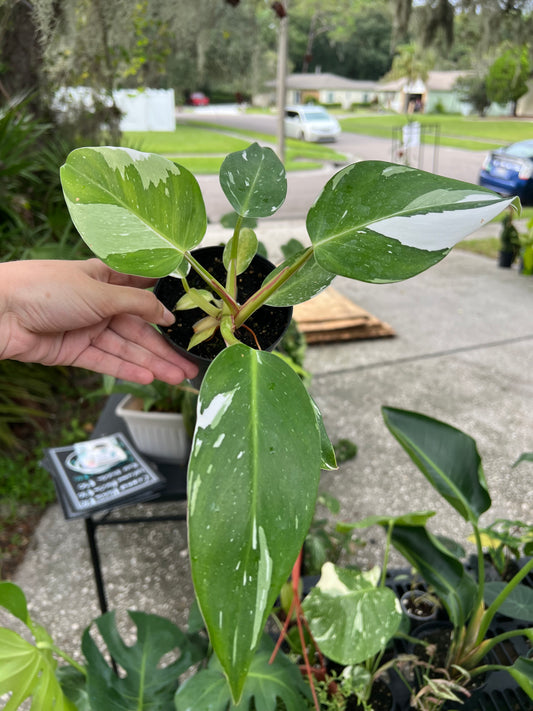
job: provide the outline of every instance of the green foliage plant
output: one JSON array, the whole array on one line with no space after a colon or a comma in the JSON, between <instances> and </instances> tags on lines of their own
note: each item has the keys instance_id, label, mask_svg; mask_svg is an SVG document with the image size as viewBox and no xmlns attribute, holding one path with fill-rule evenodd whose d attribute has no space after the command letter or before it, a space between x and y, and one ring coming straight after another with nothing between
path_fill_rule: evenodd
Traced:
<instances>
[{"instance_id":1,"label":"green foliage plant","mask_svg":"<svg viewBox=\"0 0 533 711\"><path fill-rule=\"evenodd\" d=\"M110 146L73 150L60 172L64 193L74 224L93 252L113 268L128 273L154 277L170 275L182 280L186 295L179 308L199 308L205 314L196 325L189 348L220 331L226 346L212 361L201 384L188 476L189 551L195 591L213 648L228 680L234 702L239 702L267 617L300 552L313 517L321 469L333 468L336 462L320 414L299 376L279 356L241 344L235 333L263 305L290 306L309 299L330 284L336 274L378 284L408 279L443 259L455 243L513 202L482 188L403 166L378 161L360 162L344 168L331 178L307 215L306 226L311 243L276 267L252 296L240 303L236 276L247 268L257 249L256 234L238 220L223 253L227 278L218 282L197 260L193 250L201 244L206 230L206 210L198 183L190 172L160 156ZM287 187L285 169L272 150L254 144L225 158L220 171L220 185L238 218L264 218L273 215L285 199ZM186 281L189 268L202 278L206 287L192 290Z\"/></svg>"},{"instance_id":2,"label":"green foliage plant","mask_svg":"<svg viewBox=\"0 0 533 711\"><path fill-rule=\"evenodd\" d=\"M533 627L511 630L492 636L489 632L490 625L497 613L533 623L533 590L519 583L533 570L533 559L528 560L509 582L485 582L485 562L479 517L491 507L491 500L476 443L469 435L449 425L419 413L384 406L382 412L387 427L433 487L471 527L476 544L478 565L476 578L470 575L460 559L443 546L425 525L394 525L391 542L433 589L447 611L453 630L444 666L449 681L463 680L465 672L471 679L492 670L506 670L527 694L533 700L533 660L521 656L510 666L489 663L486 659L487 654L502 642L513 637L522 636L533 642Z\"/></svg>"}]
</instances>

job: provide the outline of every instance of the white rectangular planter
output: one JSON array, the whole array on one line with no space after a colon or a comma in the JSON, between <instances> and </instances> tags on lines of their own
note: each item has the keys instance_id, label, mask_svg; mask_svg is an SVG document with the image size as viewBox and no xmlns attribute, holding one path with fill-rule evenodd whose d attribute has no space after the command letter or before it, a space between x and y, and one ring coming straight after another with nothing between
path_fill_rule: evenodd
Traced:
<instances>
[{"instance_id":1,"label":"white rectangular planter","mask_svg":"<svg viewBox=\"0 0 533 711\"><path fill-rule=\"evenodd\" d=\"M115 413L125 421L133 443L141 453L171 462L183 464L188 460L190 449L190 440L185 430L182 413L146 412L142 410L142 401L128 394L117 406Z\"/></svg>"}]
</instances>

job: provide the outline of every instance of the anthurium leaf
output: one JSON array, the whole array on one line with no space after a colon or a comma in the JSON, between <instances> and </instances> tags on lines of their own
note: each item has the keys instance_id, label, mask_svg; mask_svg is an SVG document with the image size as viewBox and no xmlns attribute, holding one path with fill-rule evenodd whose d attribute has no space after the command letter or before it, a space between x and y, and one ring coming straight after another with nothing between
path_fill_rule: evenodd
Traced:
<instances>
[{"instance_id":1,"label":"anthurium leaf","mask_svg":"<svg viewBox=\"0 0 533 711\"><path fill-rule=\"evenodd\" d=\"M257 237L254 231L249 228L243 228L240 232L238 240L238 246L236 268L236 274L240 274L246 270L250 264L257 251L258 243ZM229 269L230 260L235 237L232 237L225 246L223 254L223 263L227 270Z\"/></svg>"},{"instance_id":2,"label":"anthurium leaf","mask_svg":"<svg viewBox=\"0 0 533 711\"><path fill-rule=\"evenodd\" d=\"M170 620L154 615L129 611L129 615L136 627L136 643L128 646L122 639L116 628L114 613L110 612L98 618L94 622L106 645L110 655L125 672L125 676L118 677L109 665L91 635L91 627L85 629L82 640L82 650L87 660L87 690L92 708L110 711L138 711L145 709L152 711L166 711L170 706L179 682L179 676L203 656L203 652L176 626ZM162 657L177 648L181 655L173 662L161 667Z\"/></svg>"},{"instance_id":3,"label":"anthurium leaf","mask_svg":"<svg viewBox=\"0 0 533 711\"><path fill-rule=\"evenodd\" d=\"M362 281L379 283L394 282L409 278L430 267L442 259L456 243L494 217L513 201L499 196L483 188L404 166L378 161L363 161L344 168L331 178L307 216L307 230L315 249L315 256L320 265L328 271Z\"/></svg>"},{"instance_id":4,"label":"anthurium leaf","mask_svg":"<svg viewBox=\"0 0 533 711\"><path fill-rule=\"evenodd\" d=\"M237 344L222 351L208 368L200 390L197 422L189 465L188 492L189 546L194 587L213 647L227 675L235 700L239 699L247 673L266 620L282 585L288 577L303 543L313 516L320 473L320 437L315 412L306 389L294 371L276 355Z\"/></svg>"},{"instance_id":5,"label":"anthurium leaf","mask_svg":"<svg viewBox=\"0 0 533 711\"><path fill-rule=\"evenodd\" d=\"M330 562L323 565L320 581L305 598L302 605L313 636L324 655L336 662L344 665L360 663L373 656L383 649L387 641L393 637L400 625L402 614L397 597L391 589L384 587L377 587L365 576L355 571L337 568Z\"/></svg>"},{"instance_id":6,"label":"anthurium leaf","mask_svg":"<svg viewBox=\"0 0 533 711\"><path fill-rule=\"evenodd\" d=\"M438 540L422 526L406 526L396 525L392 531L392 542L395 547L421 575L428 585L433 586L437 595L441 600L448 613L450 619L455 626L463 626L471 614L475 600L477 588L475 583L465 570L461 561L451 554Z\"/></svg>"},{"instance_id":7,"label":"anthurium leaf","mask_svg":"<svg viewBox=\"0 0 533 711\"><path fill-rule=\"evenodd\" d=\"M22 590L14 583L7 581L2 581L0 584L0 606L5 608L9 612L25 624L28 624L29 620L26 598Z\"/></svg>"},{"instance_id":8,"label":"anthurium leaf","mask_svg":"<svg viewBox=\"0 0 533 711\"><path fill-rule=\"evenodd\" d=\"M522 620L529 622L533 622L533 589L523 584L518 584L499 606L498 612L509 617ZM484 588L484 599L487 606L491 604L506 587L506 583L502 582L486 582Z\"/></svg>"},{"instance_id":9,"label":"anthurium leaf","mask_svg":"<svg viewBox=\"0 0 533 711\"><path fill-rule=\"evenodd\" d=\"M512 666L505 668L507 670L528 696L533 701L533 659L529 659L524 657L519 657Z\"/></svg>"},{"instance_id":10,"label":"anthurium leaf","mask_svg":"<svg viewBox=\"0 0 533 711\"><path fill-rule=\"evenodd\" d=\"M184 683L176 693L175 702L176 711L248 711L251 707L257 711L274 711L282 708L288 711L307 711L309 708L310 688L303 680L298 666L292 663L282 652L278 652L272 664L269 661L274 648L272 640L264 635L260 647L253 658L244 687L241 701L237 705L233 704L230 691L220 663L213 656L208 668L199 672Z\"/></svg>"},{"instance_id":11,"label":"anthurium leaf","mask_svg":"<svg viewBox=\"0 0 533 711\"><path fill-rule=\"evenodd\" d=\"M128 273L152 277L162 277L176 270L183 260L183 252L199 244L206 230L207 221L204 203L197 181L189 171L160 156L124 148L96 147L78 149L70 153L60 172L65 199L72 219L81 236L95 254L114 269Z\"/></svg>"},{"instance_id":12,"label":"anthurium leaf","mask_svg":"<svg viewBox=\"0 0 533 711\"><path fill-rule=\"evenodd\" d=\"M329 285L335 277L333 273L326 271L312 257L280 287L275 292L266 302L271 306L291 306L308 300L319 293ZM282 271L292 266L303 255L306 249L292 254L280 265L269 274L264 281L263 286L274 281Z\"/></svg>"},{"instance_id":13,"label":"anthurium leaf","mask_svg":"<svg viewBox=\"0 0 533 711\"><path fill-rule=\"evenodd\" d=\"M419 413L387 407L382 407L382 413L387 427L431 484L466 521L476 524L480 515L490 507L491 503L480 457L474 440L463 432L449 425Z\"/></svg>"},{"instance_id":14,"label":"anthurium leaf","mask_svg":"<svg viewBox=\"0 0 533 711\"><path fill-rule=\"evenodd\" d=\"M10 697L3 709L7 711L14 711L20 707L26 699L31 699L30 711L40 711L44 709L54 709L54 711L76 711L75 707L62 691L60 685L55 676L56 663L48 650L43 651L35 647L12 630L1 628L0 633L0 695L11 693Z\"/></svg>"},{"instance_id":15,"label":"anthurium leaf","mask_svg":"<svg viewBox=\"0 0 533 711\"><path fill-rule=\"evenodd\" d=\"M285 199L287 190L286 172L283 165L272 149L254 143L243 150L229 154L224 160L220 169L220 184L225 195L236 212L243 217L268 217L278 210Z\"/></svg>"}]
</instances>

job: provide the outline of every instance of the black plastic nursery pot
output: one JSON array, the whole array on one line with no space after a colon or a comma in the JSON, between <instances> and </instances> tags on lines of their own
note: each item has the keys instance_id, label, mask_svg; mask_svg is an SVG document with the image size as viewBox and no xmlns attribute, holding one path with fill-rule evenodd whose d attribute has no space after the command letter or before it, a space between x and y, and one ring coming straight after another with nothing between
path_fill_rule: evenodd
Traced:
<instances>
[{"instance_id":1,"label":"black plastic nursery pot","mask_svg":"<svg viewBox=\"0 0 533 711\"><path fill-rule=\"evenodd\" d=\"M199 366L201 378L214 358L224 349L225 344L219 330L210 339L199 344L189 351L187 347L193 334L193 325L206 314L197 308L189 310L176 312L176 321L171 327L162 329L162 334L174 349ZM257 348L256 338L261 350L272 351L280 342L290 323L292 316L292 307L272 307L266 305L257 310L235 334L240 341L253 348ZM256 255L247 270L237 277L238 302L242 304L259 289L265 278L275 267L271 262L260 255ZM192 255L215 279L224 284L226 273L222 258L224 248L220 246L201 248L193 251ZM163 277L156 285L154 292L158 299L172 312L177 302L185 292L181 279L170 277ZM189 286L195 288L208 288L205 282L192 268L187 278Z\"/></svg>"}]
</instances>

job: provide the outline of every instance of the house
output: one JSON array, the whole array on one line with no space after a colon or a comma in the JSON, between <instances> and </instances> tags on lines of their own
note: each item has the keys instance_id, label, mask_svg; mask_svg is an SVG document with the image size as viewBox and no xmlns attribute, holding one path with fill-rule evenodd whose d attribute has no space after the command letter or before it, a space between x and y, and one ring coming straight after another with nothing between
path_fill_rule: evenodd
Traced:
<instances>
[{"instance_id":1,"label":"house","mask_svg":"<svg viewBox=\"0 0 533 711\"><path fill-rule=\"evenodd\" d=\"M350 109L353 104L368 104L376 99L376 82L367 80L355 80L329 73L314 72L316 73L297 73L288 75L286 80L287 92L286 101L287 105L296 104L301 104L311 101L324 105L339 104L344 109ZM275 101L275 93L276 81L274 80L266 83L267 91L260 95L254 97L254 105L273 105Z\"/></svg>"},{"instance_id":2,"label":"house","mask_svg":"<svg viewBox=\"0 0 533 711\"><path fill-rule=\"evenodd\" d=\"M387 109L400 113L407 110L412 111L417 107L426 113L430 113L440 109L447 113L469 113L469 105L461 100L455 86L458 79L462 77L468 76L472 73L466 70L462 71L453 70L449 71L430 71L426 80L418 79L412 82L405 78L379 83L376 89L380 105Z\"/></svg>"}]
</instances>

